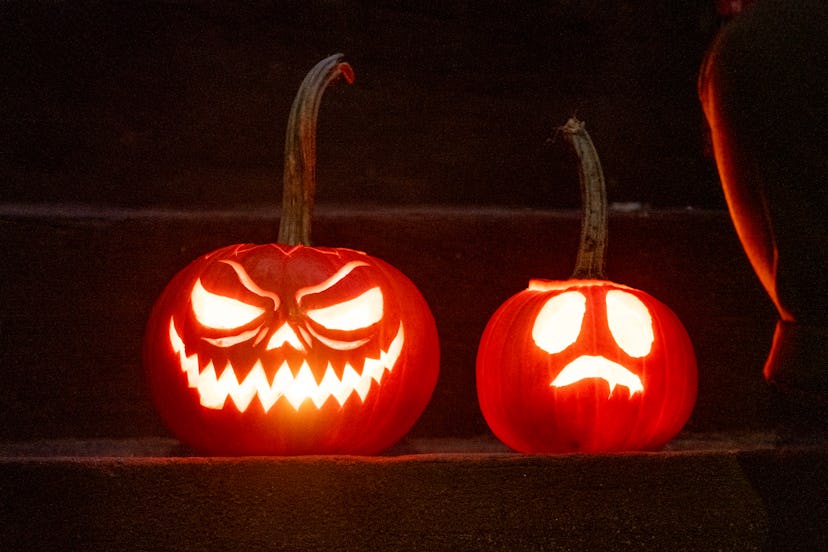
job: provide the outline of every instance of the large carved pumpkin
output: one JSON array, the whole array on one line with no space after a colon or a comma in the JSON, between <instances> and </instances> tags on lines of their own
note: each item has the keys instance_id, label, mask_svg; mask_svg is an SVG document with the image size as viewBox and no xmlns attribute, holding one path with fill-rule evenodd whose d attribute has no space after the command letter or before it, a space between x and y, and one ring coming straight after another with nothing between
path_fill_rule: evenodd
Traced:
<instances>
[{"instance_id":1,"label":"large carved pumpkin","mask_svg":"<svg viewBox=\"0 0 828 552\"><path fill-rule=\"evenodd\" d=\"M407 432L426 406L437 380L439 352L435 323L426 303L411 280L387 263L352 249L309 246L313 169L313 130L321 92L340 73L352 80L351 69L336 55L320 62L305 79L293 107L286 148L285 193L279 243L230 245L200 257L177 274L157 301L149 320L145 342L145 363L153 397L163 420L182 441L202 452L217 454L266 454L375 453L391 445Z\"/></svg>"},{"instance_id":2,"label":"large carved pumpkin","mask_svg":"<svg viewBox=\"0 0 828 552\"><path fill-rule=\"evenodd\" d=\"M603 275L606 228L605 193L600 164L582 122L572 119L561 129L580 157L585 213L581 243L575 272L570 280L531 280L527 289L507 300L490 319L481 338L477 360L477 389L481 410L493 433L509 446L522 452L599 452L658 449L675 436L688 419L695 402L697 385L696 364L691 342L681 322L668 307L645 292L607 280Z\"/></svg>"}]
</instances>

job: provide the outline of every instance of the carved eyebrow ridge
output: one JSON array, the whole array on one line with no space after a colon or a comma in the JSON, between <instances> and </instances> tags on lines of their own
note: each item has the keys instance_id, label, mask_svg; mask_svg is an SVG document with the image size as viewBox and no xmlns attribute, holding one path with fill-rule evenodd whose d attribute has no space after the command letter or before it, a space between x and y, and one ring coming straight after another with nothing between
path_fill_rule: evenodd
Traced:
<instances>
[{"instance_id":1,"label":"carved eyebrow ridge","mask_svg":"<svg viewBox=\"0 0 828 552\"><path fill-rule=\"evenodd\" d=\"M300 301L302 297L323 291L330 288L350 274L355 269L360 266L368 266L368 263L361 261L351 261L346 264L330 277L318 284L299 289L295 294L297 301Z\"/></svg>"},{"instance_id":2,"label":"carved eyebrow ridge","mask_svg":"<svg viewBox=\"0 0 828 552\"><path fill-rule=\"evenodd\" d=\"M253 282L246 270L238 262L229 260L222 259L219 262L226 264L232 268L236 274L241 284L248 290L260 296L269 298L273 300L277 306L280 304L280 300L277 294L263 289Z\"/></svg>"}]
</instances>

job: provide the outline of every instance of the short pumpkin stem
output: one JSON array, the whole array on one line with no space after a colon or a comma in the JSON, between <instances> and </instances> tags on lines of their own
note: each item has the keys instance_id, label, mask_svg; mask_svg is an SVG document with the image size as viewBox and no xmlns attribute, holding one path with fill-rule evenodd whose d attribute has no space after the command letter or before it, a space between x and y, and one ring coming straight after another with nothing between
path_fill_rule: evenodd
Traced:
<instances>
[{"instance_id":1,"label":"short pumpkin stem","mask_svg":"<svg viewBox=\"0 0 828 552\"><path fill-rule=\"evenodd\" d=\"M322 60L310 70L302 82L292 105L287 126L285 146L282 211L278 237L278 243L290 245L310 245L311 223L316 181L316 136L318 112L322 96L327 86L342 75L349 84L356 78L350 64L341 61L343 54L334 54Z\"/></svg>"},{"instance_id":2,"label":"short pumpkin stem","mask_svg":"<svg viewBox=\"0 0 828 552\"><path fill-rule=\"evenodd\" d=\"M604 175L598 155L593 143L585 128L584 122L572 117L560 129L566 140L573 148L579 160L579 174L583 211L580 244L572 279L606 279L604 272L607 237L607 205Z\"/></svg>"}]
</instances>

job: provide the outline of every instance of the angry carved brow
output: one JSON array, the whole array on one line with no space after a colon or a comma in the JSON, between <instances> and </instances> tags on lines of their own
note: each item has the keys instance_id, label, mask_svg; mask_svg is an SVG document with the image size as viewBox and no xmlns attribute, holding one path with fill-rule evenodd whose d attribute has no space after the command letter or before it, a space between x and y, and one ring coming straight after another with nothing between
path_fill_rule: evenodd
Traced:
<instances>
[{"instance_id":1,"label":"angry carved brow","mask_svg":"<svg viewBox=\"0 0 828 552\"><path fill-rule=\"evenodd\" d=\"M278 295L263 289L256 284L251 278L245 269L237 262L223 259L218 262L226 264L233 269L242 285L251 292L263 297L267 297L273 300L278 306L280 302Z\"/></svg>"},{"instance_id":2,"label":"angry carved brow","mask_svg":"<svg viewBox=\"0 0 828 552\"><path fill-rule=\"evenodd\" d=\"M343 266L334 274L319 284L299 289L296 293L296 297L297 301L300 301L302 297L323 291L330 288L350 274L354 269L360 266L368 266L368 263L361 261L351 261Z\"/></svg>"}]
</instances>

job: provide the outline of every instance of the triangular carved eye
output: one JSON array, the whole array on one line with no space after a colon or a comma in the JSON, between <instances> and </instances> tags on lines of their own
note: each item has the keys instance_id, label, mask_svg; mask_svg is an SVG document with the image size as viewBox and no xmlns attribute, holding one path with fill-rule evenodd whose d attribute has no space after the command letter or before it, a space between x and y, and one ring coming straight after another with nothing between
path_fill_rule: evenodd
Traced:
<instances>
[{"instance_id":1,"label":"triangular carved eye","mask_svg":"<svg viewBox=\"0 0 828 552\"><path fill-rule=\"evenodd\" d=\"M627 292L618 290L611 290L606 294L607 316L610 330L617 344L630 356L636 358L644 357L650 353L654 339L652 318L646 305L637 297Z\"/></svg>"},{"instance_id":2,"label":"triangular carved eye","mask_svg":"<svg viewBox=\"0 0 828 552\"><path fill-rule=\"evenodd\" d=\"M575 291L568 291L550 298L541 309L535 321L532 332L533 339L537 346L550 354L559 353L575 342L579 336L586 308L586 298L582 293Z\"/></svg>"},{"instance_id":3,"label":"triangular carved eye","mask_svg":"<svg viewBox=\"0 0 828 552\"><path fill-rule=\"evenodd\" d=\"M337 331L351 331L366 328L382 320L384 310L383 297L380 287L374 287L354 298L326 307L308 310L306 313L309 318L327 329Z\"/></svg>"},{"instance_id":4,"label":"triangular carved eye","mask_svg":"<svg viewBox=\"0 0 828 552\"><path fill-rule=\"evenodd\" d=\"M206 290L199 279L195 284L191 293L191 302L194 315L200 324L211 329L228 330L239 328L251 322L263 314L265 310L259 307L245 303L235 299L213 293Z\"/></svg>"}]
</instances>

